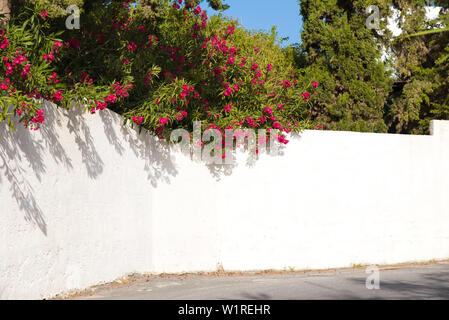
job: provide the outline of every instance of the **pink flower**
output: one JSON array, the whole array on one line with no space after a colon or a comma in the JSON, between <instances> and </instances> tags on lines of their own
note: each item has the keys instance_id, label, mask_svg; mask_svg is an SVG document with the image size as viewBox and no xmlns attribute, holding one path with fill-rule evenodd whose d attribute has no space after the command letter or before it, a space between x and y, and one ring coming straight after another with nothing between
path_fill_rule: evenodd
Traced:
<instances>
[{"instance_id":1,"label":"pink flower","mask_svg":"<svg viewBox=\"0 0 449 320\"><path fill-rule=\"evenodd\" d=\"M107 103L105 102L96 101L95 103L97 107L97 110L103 110L107 107Z\"/></svg>"},{"instance_id":2,"label":"pink flower","mask_svg":"<svg viewBox=\"0 0 449 320\"><path fill-rule=\"evenodd\" d=\"M13 73L14 69L12 65L8 62L5 64L6 68L5 74L7 75Z\"/></svg>"},{"instance_id":3,"label":"pink flower","mask_svg":"<svg viewBox=\"0 0 449 320\"><path fill-rule=\"evenodd\" d=\"M131 51L135 51L137 49L137 45L133 42L131 42L127 47L127 49Z\"/></svg>"},{"instance_id":4,"label":"pink flower","mask_svg":"<svg viewBox=\"0 0 449 320\"><path fill-rule=\"evenodd\" d=\"M267 66L267 72L270 72L272 70L272 66L273 65L269 64Z\"/></svg>"},{"instance_id":5,"label":"pink flower","mask_svg":"<svg viewBox=\"0 0 449 320\"><path fill-rule=\"evenodd\" d=\"M285 144L285 145L289 143L289 140L286 139L285 136L281 135L279 136L278 137L278 141L281 143Z\"/></svg>"},{"instance_id":6,"label":"pink flower","mask_svg":"<svg viewBox=\"0 0 449 320\"><path fill-rule=\"evenodd\" d=\"M81 73L81 82L84 83L88 77L88 74L84 73Z\"/></svg>"},{"instance_id":7,"label":"pink flower","mask_svg":"<svg viewBox=\"0 0 449 320\"><path fill-rule=\"evenodd\" d=\"M60 81L57 78L57 73L55 72L53 72L52 76L49 77L49 83L54 83L56 84Z\"/></svg>"},{"instance_id":8,"label":"pink flower","mask_svg":"<svg viewBox=\"0 0 449 320\"><path fill-rule=\"evenodd\" d=\"M226 89L223 93L224 95L229 97L230 96L232 95L232 89L230 87L226 88Z\"/></svg>"},{"instance_id":9,"label":"pink flower","mask_svg":"<svg viewBox=\"0 0 449 320\"><path fill-rule=\"evenodd\" d=\"M318 83L316 80L314 83L313 81L313 86L314 88L318 87Z\"/></svg>"},{"instance_id":10,"label":"pink flower","mask_svg":"<svg viewBox=\"0 0 449 320\"><path fill-rule=\"evenodd\" d=\"M75 38L71 39L67 44L67 47L70 49L78 49L80 45L79 46L79 41Z\"/></svg>"},{"instance_id":11,"label":"pink flower","mask_svg":"<svg viewBox=\"0 0 449 320\"><path fill-rule=\"evenodd\" d=\"M55 59L54 54L53 56L53 51L52 51L47 55L43 55L43 59L46 60L47 63L50 63L54 61Z\"/></svg>"},{"instance_id":12,"label":"pink flower","mask_svg":"<svg viewBox=\"0 0 449 320\"><path fill-rule=\"evenodd\" d=\"M41 110L38 110L34 118L33 117L30 121L36 124L39 124L44 122L45 120L44 114L44 110L43 109L39 109Z\"/></svg>"},{"instance_id":13,"label":"pink flower","mask_svg":"<svg viewBox=\"0 0 449 320\"><path fill-rule=\"evenodd\" d=\"M169 118L161 118L159 121L159 123L162 127L166 125L169 121Z\"/></svg>"},{"instance_id":14,"label":"pink flower","mask_svg":"<svg viewBox=\"0 0 449 320\"><path fill-rule=\"evenodd\" d=\"M27 58L26 57L22 55L18 55L14 60L13 62L13 66L15 66L21 64L25 61L27 61Z\"/></svg>"},{"instance_id":15,"label":"pink flower","mask_svg":"<svg viewBox=\"0 0 449 320\"><path fill-rule=\"evenodd\" d=\"M116 101L116 96L113 94L111 94L105 98L105 102L110 103L115 103Z\"/></svg>"},{"instance_id":16,"label":"pink flower","mask_svg":"<svg viewBox=\"0 0 449 320\"><path fill-rule=\"evenodd\" d=\"M62 91L61 90L57 90L53 95L53 101L55 102L59 102L63 100L62 93Z\"/></svg>"},{"instance_id":17,"label":"pink flower","mask_svg":"<svg viewBox=\"0 0 449 320\"><path fill-rule=\"evenodd\" d=\"M194 13L198 15L199 14L203 11L202 10L198 5L198 7L194 9Z\"/></svg>"},{"instance_id":18,"label":"pink flower","mask_svg":"<svg viewBox=\"0 0 449 320\"><path fill-rule=\"evenodd\" d=\"M223 110L229 113L233 107L231 104L226 105L223 109L225 109Z\"/></svg>"},{"instance_id":19,"label":"pink flower","mask_svg":"<svg viewBox=\"0 0 449 320\"><path fill-rule=\"evenodd\" d=\"M273 113L272 108L268 107L265 107L264 109L264 113L266 113L270 115L274 114Z\"/></svg>"},{"instance_id":20,"label":"pink flower","mask_svg":"<svg viewBox=\"0 0 449 320\"><path fill-rule=\"evenodd\" d=\"M274 122L273 124L273 128L278 129L280 129L281 128L281 124L278 122Z\"/></svg>"},{"instance_id":21,"label":"pink flower","mask_svg":"<svg viewBox=\"0 0 449 320\"><path fill-rule=\"evenodd\" d=\"M291 82L287 80L287 82L286 80L283 84L283 86L287 88L291 87Z\"/></svg>"},{"instance_id":22,"label":"pink flower","mask_svg":"<svg viewBox=\"0 0 449 320\"><path fill-rule=\"evenodd\" d=\"M4 49L8 47L9 43L8 39L5 36L0 42L0 49Z\"/></svg>"},{"instance_id":23,"label":"pink flower","mask_svg":"<svg viewBox=\"0 0 449 320\"><path fill-rule=\"evenodd\" d=\"M59 53L59 51L62 47L62 42L56 41L55 42L53 46L53 51L54 49L55 53Z\"/></svg>"},{"instance_id":24,"label":"pink flower","mask_svg":"<svg viewBox=\"0 0 449 320\"><path fill-rule=\"evenodd\" d=\"M41 12L41 16L42 18L46 18L48 15L48 10L44 10L46 11Z\"/></svg>"},{"instance_id":25,"label":"pink flower","mask_svg":"<svg viewBox=\"0 0 449 320\"><path fill-rule=\"evenodd\" d=\"M304 92L301 96L305 99L306 99L306 100L310 98L310 94L308 92Z\"/></svg>"},{"instance_id":26,"label":"pink flower","mask_svg":"<svg viewBox=\"0 0 449 320\"><path fill-rule=\"evenodd\" d=\"M142 124L143 120L144 120L144 116L139 116L141 117L132 117L133 122L139 125Z\"/></svg>"},{"instance_id":27,"label":"pink flower","mask_svg":"<svg viewBox=\"0 0 449 320\"><path fill-rule=\"evenodd\" d=\"M230 26L228 27L227 36L231 36L234 32L236 27L234 26Z\"/></svg>"}]
</instances>

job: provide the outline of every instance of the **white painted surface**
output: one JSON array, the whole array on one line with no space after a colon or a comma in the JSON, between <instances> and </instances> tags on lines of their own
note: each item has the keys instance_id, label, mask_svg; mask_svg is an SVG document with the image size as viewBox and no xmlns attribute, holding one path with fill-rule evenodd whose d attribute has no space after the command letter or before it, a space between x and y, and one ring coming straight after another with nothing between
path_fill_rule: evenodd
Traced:
<instances>
[{"instance_id":1,"label":"white painted surface","mask_svg":"<svg viewBox=\"0 0 449 320\"><path fill-rule=\"evenodd\" d=\"M220 263L225 270L302 269L345 267L354 264L381 264L449 258L449 123L444 121L433 122L433 136L417 136L340 132L307 131L288 145L283 156L276 157L264 156L251 167L245 165L245 157L240 156L240 165L214 170L175 151L171 152L150 136L122 126L121 117L106 110L97 115L83 115L75 111L68 112L47 107L47 122L39 132L30 132L18 125L16 133L10 134L2 123L0 132L0 299L41 298L77 288L83 288L133 272L163 273L168 272L214 271Z\"/></svg>"},{"instance_id":2,"label":"white painted surface","mask_svg":"<svg viewBox=\"0 0 449 320\"><path fill-rule=\"evenodd\" d=\"M400 27L399 18L400 20L400 10L392 8L392 10L391 8L392 13L391 17L387 18L388 25L387 26L390 31L391 31L393 36L396 37L402 34L403 30ZM441 10L443 8L439 7L426 7L424 8L426 15L427 22L438 18Z\"/></svg>"}]
</instances>

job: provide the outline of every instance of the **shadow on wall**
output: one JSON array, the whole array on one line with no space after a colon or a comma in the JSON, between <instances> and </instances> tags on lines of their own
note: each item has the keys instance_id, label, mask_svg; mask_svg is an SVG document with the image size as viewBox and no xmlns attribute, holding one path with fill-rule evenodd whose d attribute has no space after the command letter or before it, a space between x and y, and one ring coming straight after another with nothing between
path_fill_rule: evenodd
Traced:
<instances>
[{"instance_id":1,"label":"shadow on wall","mask_svg":"<svg viewBox=\"0 0 449 320\"><path fill-rule=\"evenodd\" d=\"M94 179L101 175L103 171L104 163L94 144L94 138L87 123L83 120L83 108L73 105L69 112L67 127L70 133L74 138L75 142L82 157L82 162L85 166L89 178Z\"/></svg>"},{"instance_id":2,"label":"shadow on wall","mask_svg":"<svg viewBox=\"0 0 449 320\"><path fill-rule=\"evenodd\" d=\"M62 166L69 172L73 169L72 157L75 150L67 150L64 141L68 141L66 131L75 143L79 152L89 178L97 179L103 172L108 160L102 158L95 145L96 137L92 135L90 122L85 119L91 115L84 114L81 107L74 106L69 110L60 109L48 102L45 106L46 121L37 133L24 127L22 123L15 122L15 132L11 132L5 123L0 123L0 185L9 185L9 194L0 194L7 201L12 198L16 201L26 220L39 228L43 234L47 235L47 226L44 213L35 194L35 188L39 188L39 184L47 171L45 159L51 156L57 165ZM171 184L171 178L177 176L178 172L172 156L171 148L154 136L143 130L139 133L135 129L123 125L123 117L109 110L104 110L97 115L101 120L106 138L115 151L121 156L131 151L139 159L144 160L143 170L146 174L147 179L155 189L159 183ZM206 165L214 179L219 180L224 175L231 175L236 165ZM249 157L246 164L250 168L255 165L256 159ZM32 182L30 174L34 174L38 183ZM62 138L59 133L64 134Z\"/></svg>"},{"instance_id":3,"label":"shadow on wall","mask_svg":"<svg viewBox=\"0 0 449 320\"><path fill-rule=\"evenodd\" d=\"M46 120L37 133L25 127L16 120L15 127L15 132L11 132L6 123L0 123L0 185L8 186L9 193L5 192L1 193L2 202L13 198L24 215L26 221L39 228L45 236L48 231L44 213L39 204L39 200L36 196L35 188L39 188L39 184L47 171L45 160L49 155L60 166L64 167L68 172L73 169L72 158L74 150L67 150L63 144L67 137L61 137L59 133L64 132L65 126L76 145L89 178L95 179L103 173L107 160L103 160L95 145L95 138L92 134L89 125L85 120L83 114L82 108L75 106L68 111L47 103L45 107L45 114ZM170 177L178 175L170 156L170 150L165 144L157 142L155 138L144 132L139 135L131 128L122 125L123 118L105 109L100 115L108 141L119 155L123 155L127 150L131 150L137 157L145 160L143 170L147 171L147 178L155 188L161 180L165 183L170 183ZM30 173L34 175L37 180L31 179Z\"/></svg>"},{"instance_id":4,"label":"shadow on wall","mask_svg":"<svg viewBox=\"0 0 449 320\"><path fill-rule=\"evenodd\" d=\"M0 123L0 184L5 184L4 178L9 181L9 195L3 194L1 196L6 198L2 202L10 198L14 199L17 203L20 210L24 212L26 220L34 225L38 226L44 235L47 235L47 225L42 211L34 194L34 190L27 178L27 173L24 168L30 167L39 181L46 170L42 155L44 147L30 136L34 133L24 128L17 128L20 124L16 125L16 132L11 132L5 123Z\"/></svg>"},{"instance_id":5,"label":"shadow on wall","mask_svg":"<svg viewBox=\"0 0 449 320\"><path fill-rule=\"evenodd\" d=\"M104 132L109 142L118 154L122 155L129 149L136 157L144 160L144 165L143 169L147 174L147 178L150 182L152 186L156 188L160 182L170 184L171 178L176 176L178 172L171 156L171 149L166 143L159 141L159 139L150 134L147 130L142 130L139 134L137 129L133 129L126 125L123 125L124 119L120 115L109 110L104 110L98 113L104 125Z\"/></svg>"},{"instance_id":6,"label":"shadow on wall","mask_svg":"<svg viewBox=\"0 0 449 320\"><path fill-rule=\"evenodd\" d=\"M4 195L6 199L11 198L17 202L19 208L24 214L25 220L38 227L44 235L47 235L47 225L44 214L35 195L35 190L29 180L29 175L31 171L40 183L43 175L46 174L46 168L44 156L49 153L57 164L62 165L68 170L73 169L72 162L61 143L61 139L57 133L56 126L62 126L61 122L57 118L57 113L61 112L54 107L48 105L45 109L46 120L45 125L41 127L38 133L24 127L23 124L16 121L14 125L15 132L11 132L5 123L0 123L0 156L1 160L0 171L0 184L6 184L2 179L7 179L9 183L10 196Z\"/></svg>"}]
</instances>

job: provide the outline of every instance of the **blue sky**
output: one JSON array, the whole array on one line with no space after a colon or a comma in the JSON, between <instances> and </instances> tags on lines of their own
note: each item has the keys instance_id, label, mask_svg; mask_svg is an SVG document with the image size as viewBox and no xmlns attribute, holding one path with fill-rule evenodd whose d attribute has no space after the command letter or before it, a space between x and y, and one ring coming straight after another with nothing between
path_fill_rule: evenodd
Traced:
<instances>
[{"instance_id":1,"label":"blue sky","mask_svg":"<svg viewBox=\"0 0 449 320\"><path fill-rule=\"evenodd\" d=\"M222 1L231 7L223 13L224 15L239 19L238 20L245 28L253 30L265 30L269 31L273 25L278 27L277 31L280 37L289 37L289 40L283 43L286 45L300 42L300 34L302 26L302 22L299 12L299 5L297 0L284 0L280 1L266 0L224 0ZM207 10L209 15L218 13L208 6L206 2L202 2L201 7Z\"/></svg>"}]
</instances>

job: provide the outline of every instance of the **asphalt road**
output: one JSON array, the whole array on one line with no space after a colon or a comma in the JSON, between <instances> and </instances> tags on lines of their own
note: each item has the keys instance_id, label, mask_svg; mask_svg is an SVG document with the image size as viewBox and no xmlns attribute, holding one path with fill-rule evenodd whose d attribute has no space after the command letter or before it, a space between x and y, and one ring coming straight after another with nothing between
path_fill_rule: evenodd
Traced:
<instances>
[{"instance_id":1,"label":"asphalt road","mask_svg":"<svg viewBox=\"0 0 449 320\"><path fill-rule=\"evenodd\" d=\"M252 274L236 276L197 276L193 275L160 277L139 275L133 276L122 282L118 282L93 288L80 295L73 297L75 299L89 299L112 300L116 299L171 300L263 300L280 299L284 300L325 299L449 299L449 263L439 263L434 265L399 267L391 267L381 268L379 274L379 282L380 288L376 290L369 290L366 286L366 280L369 275L364 268L321 272L273 274L268 273L261 275Z\"/></svg>"}]
</instances>

